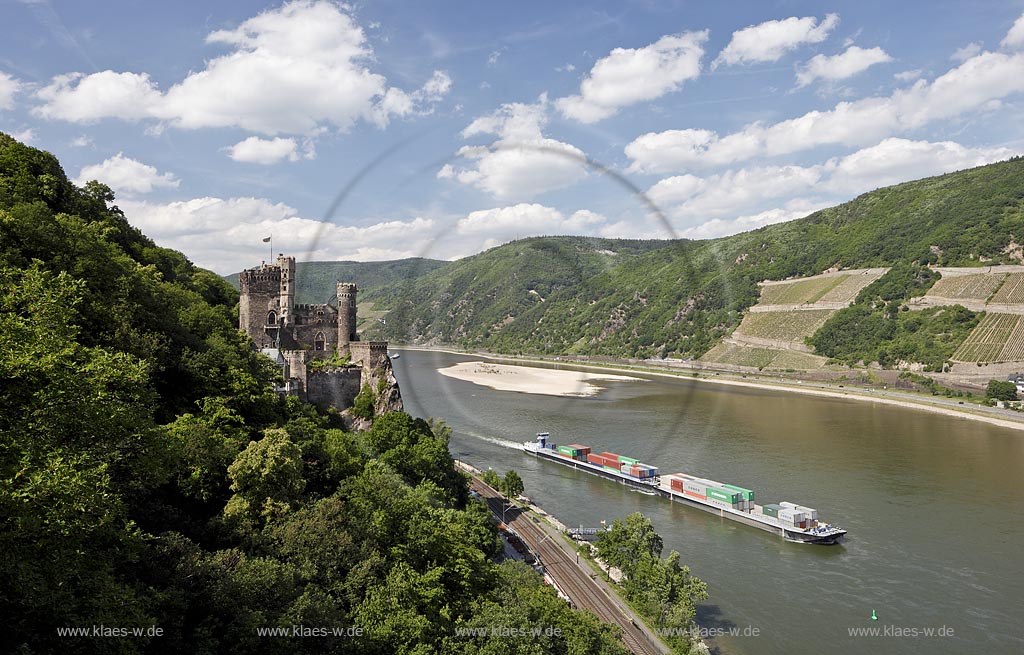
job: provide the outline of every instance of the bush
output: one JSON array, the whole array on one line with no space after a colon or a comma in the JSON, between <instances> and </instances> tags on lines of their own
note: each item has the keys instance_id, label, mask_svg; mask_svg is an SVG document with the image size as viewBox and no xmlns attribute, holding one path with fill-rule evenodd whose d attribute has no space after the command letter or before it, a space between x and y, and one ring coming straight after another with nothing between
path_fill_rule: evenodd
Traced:
<instances>
[{"instance_id":1,"label":"bush","mask_svg":"<svg viewBox=\"0 0 1024 655\"><path fill-rule=\"evenodd\" d=\"M353 401L352 414L357 417L369 420L372 420L374 416L374 411L375 395L369 384L364 384L362 388Z\"/></svg>"}]
</instances>

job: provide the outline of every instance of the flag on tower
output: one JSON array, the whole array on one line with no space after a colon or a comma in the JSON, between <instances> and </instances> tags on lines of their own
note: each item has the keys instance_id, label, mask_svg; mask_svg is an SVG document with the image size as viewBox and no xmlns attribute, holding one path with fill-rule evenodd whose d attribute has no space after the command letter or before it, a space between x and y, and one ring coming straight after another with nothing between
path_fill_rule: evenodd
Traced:
<instances>
[{"instance_id":1,"label":"flag on tower","mask_svg":"<svg viewBox=\"0 0 1024 655\"><path fill-rule=\"evenodd\" d=\"M269 236L262 239L262 242L266 243L271 241L272 236Z\"/></svg>"}]
</instances>

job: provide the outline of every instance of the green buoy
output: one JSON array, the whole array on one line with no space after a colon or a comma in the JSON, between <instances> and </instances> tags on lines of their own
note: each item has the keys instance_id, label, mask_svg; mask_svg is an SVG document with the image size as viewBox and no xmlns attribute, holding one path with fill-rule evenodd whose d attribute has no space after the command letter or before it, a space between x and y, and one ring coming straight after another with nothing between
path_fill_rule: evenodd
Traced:
<instances>
[{"instance_id":1,"label":"green buoy","mask_svg":"<svg viewBox=\"0 0 1024 655\"><path fill-rule=\"evenodd\" d=\"M872 609L872 613L871 618L873 621L878 621L876 613L874 609Z\"/></svg>"}]
</instances>

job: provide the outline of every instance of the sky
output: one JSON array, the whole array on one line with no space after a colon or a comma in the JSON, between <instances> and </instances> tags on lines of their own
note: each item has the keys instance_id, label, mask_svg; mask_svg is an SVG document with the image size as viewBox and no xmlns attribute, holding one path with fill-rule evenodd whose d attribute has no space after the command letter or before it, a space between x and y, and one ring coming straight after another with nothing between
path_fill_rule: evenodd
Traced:
<instances>
[{"instance_id":1,"label":"sky","mask_svg":"<svg viewBox=\"0 0 1024 655\"><path fill-rule=\"evenodd\" d=\"M1002 160L1024 151L1024 0L898 2L698 1L458 2L193 2L0 0L0 131L54 154L77 185L95 179L109 185L130 222L163 246L179 250L200 266L225 274L257 265L279 251L306 260L382 260L416 256L454 260L526 236L571 234L625 238L714 238L804 216L882 186Z\"/></svg>"}]
</instances>

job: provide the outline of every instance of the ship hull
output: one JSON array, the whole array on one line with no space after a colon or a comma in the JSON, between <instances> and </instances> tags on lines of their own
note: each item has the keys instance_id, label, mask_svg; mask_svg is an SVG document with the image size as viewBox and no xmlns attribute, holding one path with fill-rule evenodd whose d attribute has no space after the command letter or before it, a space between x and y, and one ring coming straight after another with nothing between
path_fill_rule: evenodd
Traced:
<instances>
[{"instance_id":1,"label":"ship hull","mask_svg":"<svg viewBox=\"0 0 1024 655\"><path fill-rule=\"evenodd\" d=\"M760 515L717 507L679 493L659 484L656 479L640 479L585 462L564 457L547 448L537 448L525 443L523 450L528 454L558 463L564 466L644 490L649 490L667 498L672 502L684 504L773 534L792 542L822 545L834 545L840 542L847 533L843 530L836 530L826 533L813 533L808 531L796 530L763 519Z\"/></svg>"}]
</instances>

